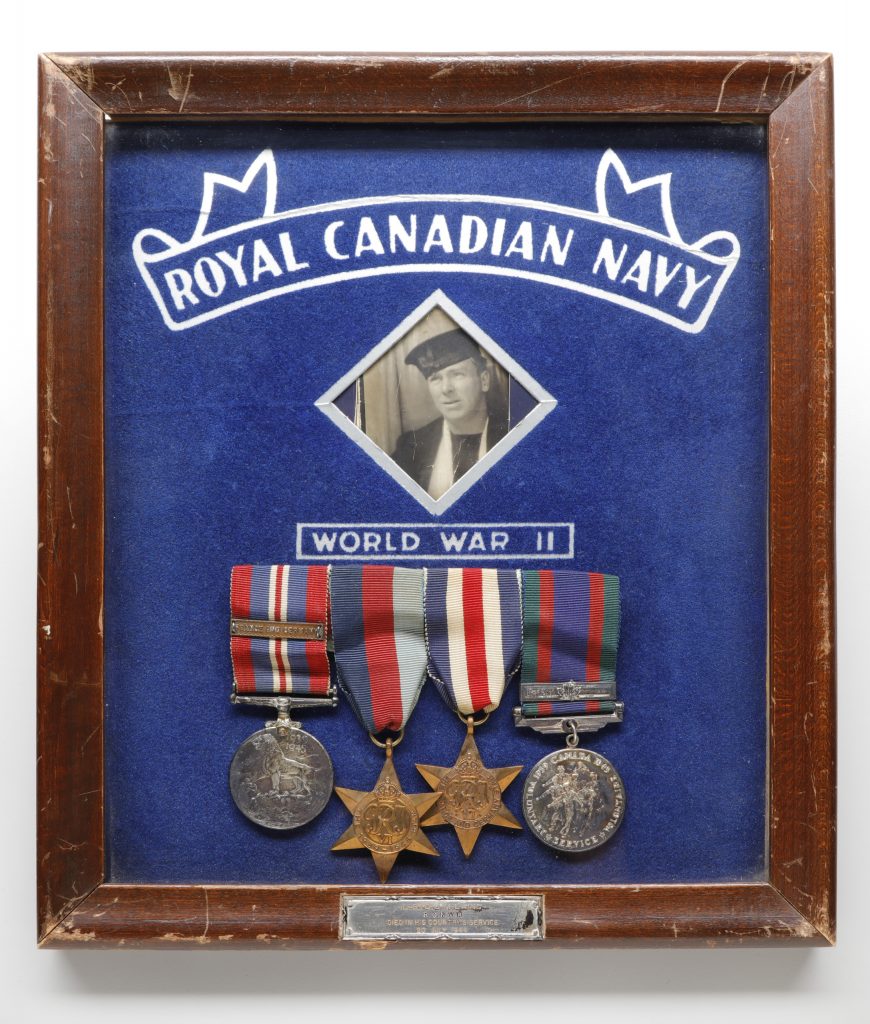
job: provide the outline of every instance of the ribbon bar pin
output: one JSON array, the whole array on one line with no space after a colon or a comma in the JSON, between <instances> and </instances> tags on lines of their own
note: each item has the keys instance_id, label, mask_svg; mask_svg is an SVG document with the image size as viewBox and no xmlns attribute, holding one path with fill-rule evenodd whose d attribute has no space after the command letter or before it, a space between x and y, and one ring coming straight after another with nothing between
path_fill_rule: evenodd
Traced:
<instances>
[{"instance_id":1,"label":"ribbon bar pin","mask_svg":"<svg viewBox=\"0 0 870 1024\"><path fill-rule=\"evenodd\" d=\"M320 622L294 622L232 618L230 631L232 636L284 640L322 641L325 636L325 624Z\"/></svg>"}]
</instances>

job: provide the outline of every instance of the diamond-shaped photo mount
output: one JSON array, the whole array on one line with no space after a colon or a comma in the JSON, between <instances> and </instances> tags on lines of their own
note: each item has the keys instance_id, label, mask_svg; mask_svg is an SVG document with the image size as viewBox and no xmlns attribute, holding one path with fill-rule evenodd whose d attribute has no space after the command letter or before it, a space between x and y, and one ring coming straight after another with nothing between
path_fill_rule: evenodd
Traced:
<instances>
[{"instance_id":1,"label":"diamond-shaped photo mount","mask_svg":"<svg viewBox=\"0 0 870 1024\"><path fill-rule=\"evenodd\" d=\"M555 406L557 401L452 301L438 289L414 310L350 370L315 402L316 406L431 514L441 515L536 426Z\"/></svg>"}]
</instances>

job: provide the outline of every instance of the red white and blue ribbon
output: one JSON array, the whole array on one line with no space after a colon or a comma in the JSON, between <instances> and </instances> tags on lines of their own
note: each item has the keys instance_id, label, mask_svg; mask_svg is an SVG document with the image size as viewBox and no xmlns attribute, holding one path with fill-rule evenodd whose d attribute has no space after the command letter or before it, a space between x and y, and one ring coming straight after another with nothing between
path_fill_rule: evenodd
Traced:
<instances>
[{"instance_id":1,"label":"red white and blue ribbon","mask_svg":"<svg viewBox=\"0 0 870 1024\"><path fill-rule=\"evenodd\" d=\"M521 655L522 629L520 586L517 571L486 568L438 568L427 570L425 606L429 661L429 673L446 703L463 716L494 710L500 702L508 679L518 667Z\"/></svg>"},{"instance_id":2,"label":"red white and blue ribbon","mask_svg":"<svg viewBox=\"0 0 870 1024\"><path fill-rule=\"evenodd\" d=\"M334 566L330 571L330 586L334 653L339 680L367 731L376 734L386 731L399 732L405 725L418 699L426 674L426 653L423 610L424 570L378 565Z\"/></svg>"},{"instance_id":3,"label":"red white and blue ribbon","mask_svg":"<svg viewBox=\"0 0 870 1024\"><path fill-rule=\"evenodd\" d=\"M328 570L326 566L274 565L240 565L233 567L231 577L231 613L234 619L282 622L318 623L323 625L322 640L275 639L264 636L231 636L231 654L236 693L244 694L287 694L311 696L326 695L329 688L330 672L327 645L329 610Z\"/></svg>"}]
</instances>

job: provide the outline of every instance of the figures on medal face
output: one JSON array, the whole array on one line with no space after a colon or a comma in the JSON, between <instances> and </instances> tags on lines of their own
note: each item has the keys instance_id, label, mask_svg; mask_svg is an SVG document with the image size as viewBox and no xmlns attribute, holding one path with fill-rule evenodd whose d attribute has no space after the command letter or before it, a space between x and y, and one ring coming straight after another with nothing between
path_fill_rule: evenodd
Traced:
<instances>
[{"instance_id":1,"label":"figures on medal face","mask_svg":"<svg viewBox=\"0 0 870 1024\"><path fill-rule=\"evenodd\" d=\"M235 755L230 768L230 787L233 798L242 813L257 824L270 829L294 829L308 823L324 809L331 793L333 780L332 765L324 748L316 739L298 728L290 730L272 726L255 733L244 742Z\"/></svg>"},{"instance_id":2,"label":"figures on medal face","mask_svg":"<svg viewBox=\"0 0 870 1024\"><path fill-rule=\"evenodd\" d=\"M330 797L333 781L332 764L324 747L289 718L294 707L335 707L337 701L327 649L328 609L328 568L287 564L258 565L244 564L232 568L230 592L230 653L233 672L233 703L275 708L279 721L253 734L239 746L230 766L230 791L239 811L254 823L267 829L286 830L300 828L320 815Z\"/></svg>"},{"instance_id":3,"label":"figures on medal face","mask_svg":"<svg viewBox=\"0 0 870 1024\"><path fill-rule=\"evenodd\" d=\"M542 786L541 792L547 803L541 814L549 828L563 836L571 834L574 829L585 829L598 800L599 789L596 777L581 764L576 765L573 770L566 764L559 764L554 775Z\"/></svg>"},{"instance_id":4,"label":"figures on medal face","mask_svg":"<svg viewBox=\"0 0 870 1024\"><path fill-rule=\"evenodd\" d=\"M470 856L484 827L523 828L504 803L503 794L522 767L486 768L473 735L498 708L510 678L522 668L522 706L513 713L518 725L527 713L536 725L565 734L567 749L544 758L532 769L523 790L523 810L532 832L547 845L569 853L595 848L613 836L624 815L625 795L621 779L606 758L578 747L578 730L600 728L607 711L621 720L621 703L611 700L618 629L618 579L595 573L523 571L488 568L416 568L371 564L324 567L285 565L233 567L231 591L231 655L234 677L233 701L276 707L279 719L242 743L230 765L230 790L239 810L255 824L274 830L296 829L313 820L325 807L333 785L332 765L322 745L289 718L292 707L335 706L334 671L369 737L385 750L386 760L373 790L334 788L353 819L331 850L368 849L384 882L401 851L439 855L422 829L449 824L454 828L465 856ZM445 702L465 722L466 736L453 766L416 765L433 792L404 793L393 763L393 747L400 741L426 678L431 678ZM468 428L488 390L488 370L479 364L463 331L439 334L412 348L405 358L436 384L443 431L451 421ZM570 685L593 689L589 700L558 699L576 696L551 682L553 671L583 677ZM567 663L563 653L566 635L574 660ZM330 640L335 669L326 650Z\"/></svg>"},{"instance_id":5,"label":"figures on medal face","mask_svg":"<svg viewBox=\"0 0 870 1024\"><path fill-rule=\"evenodd\" d=\"M279 739L270 733L266 738L267 748L263 760L264 777L271 778L272 795L288 794L292 796L310 796L309 778L314 770L305 759L292 755L298 751L283 749Z\"/></svg>"}]
</instances>

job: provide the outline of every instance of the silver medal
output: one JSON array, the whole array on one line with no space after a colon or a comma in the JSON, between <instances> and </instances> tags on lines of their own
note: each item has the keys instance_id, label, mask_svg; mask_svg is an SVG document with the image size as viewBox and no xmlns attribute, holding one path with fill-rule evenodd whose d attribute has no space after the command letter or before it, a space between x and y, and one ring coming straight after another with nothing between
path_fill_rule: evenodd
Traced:
<instances>
[{"instance_id":1,"label":"silver medal","mask_svg":"<svg viewBox=\"0 0 870 1024\"><path fill-rule=\"evenodd\" d=\"M288 830L303 826L319 815L329 800L333 786L333 767L327 752L321 743L294 723L279 721L278 725L272 725L253 734L238 748L230 767L230 787L232 796L239 810L252 821L266 828L277 830Z\"/></svg>"},{"instance_id":2,"label":"silver medal","mask_svg":"<svg viewBox=\"0 0 870 1024\"><path fill-rule=\"evenodd\" d=\"M613 765L604 756L572 745L545 757L532 768L523 789L523 811L528 826L540 841L555 849L571 853L587 851L603 845L615 834L623 819L625 808L625 790L621 779Z\"/></svg>"}]
</instances>

